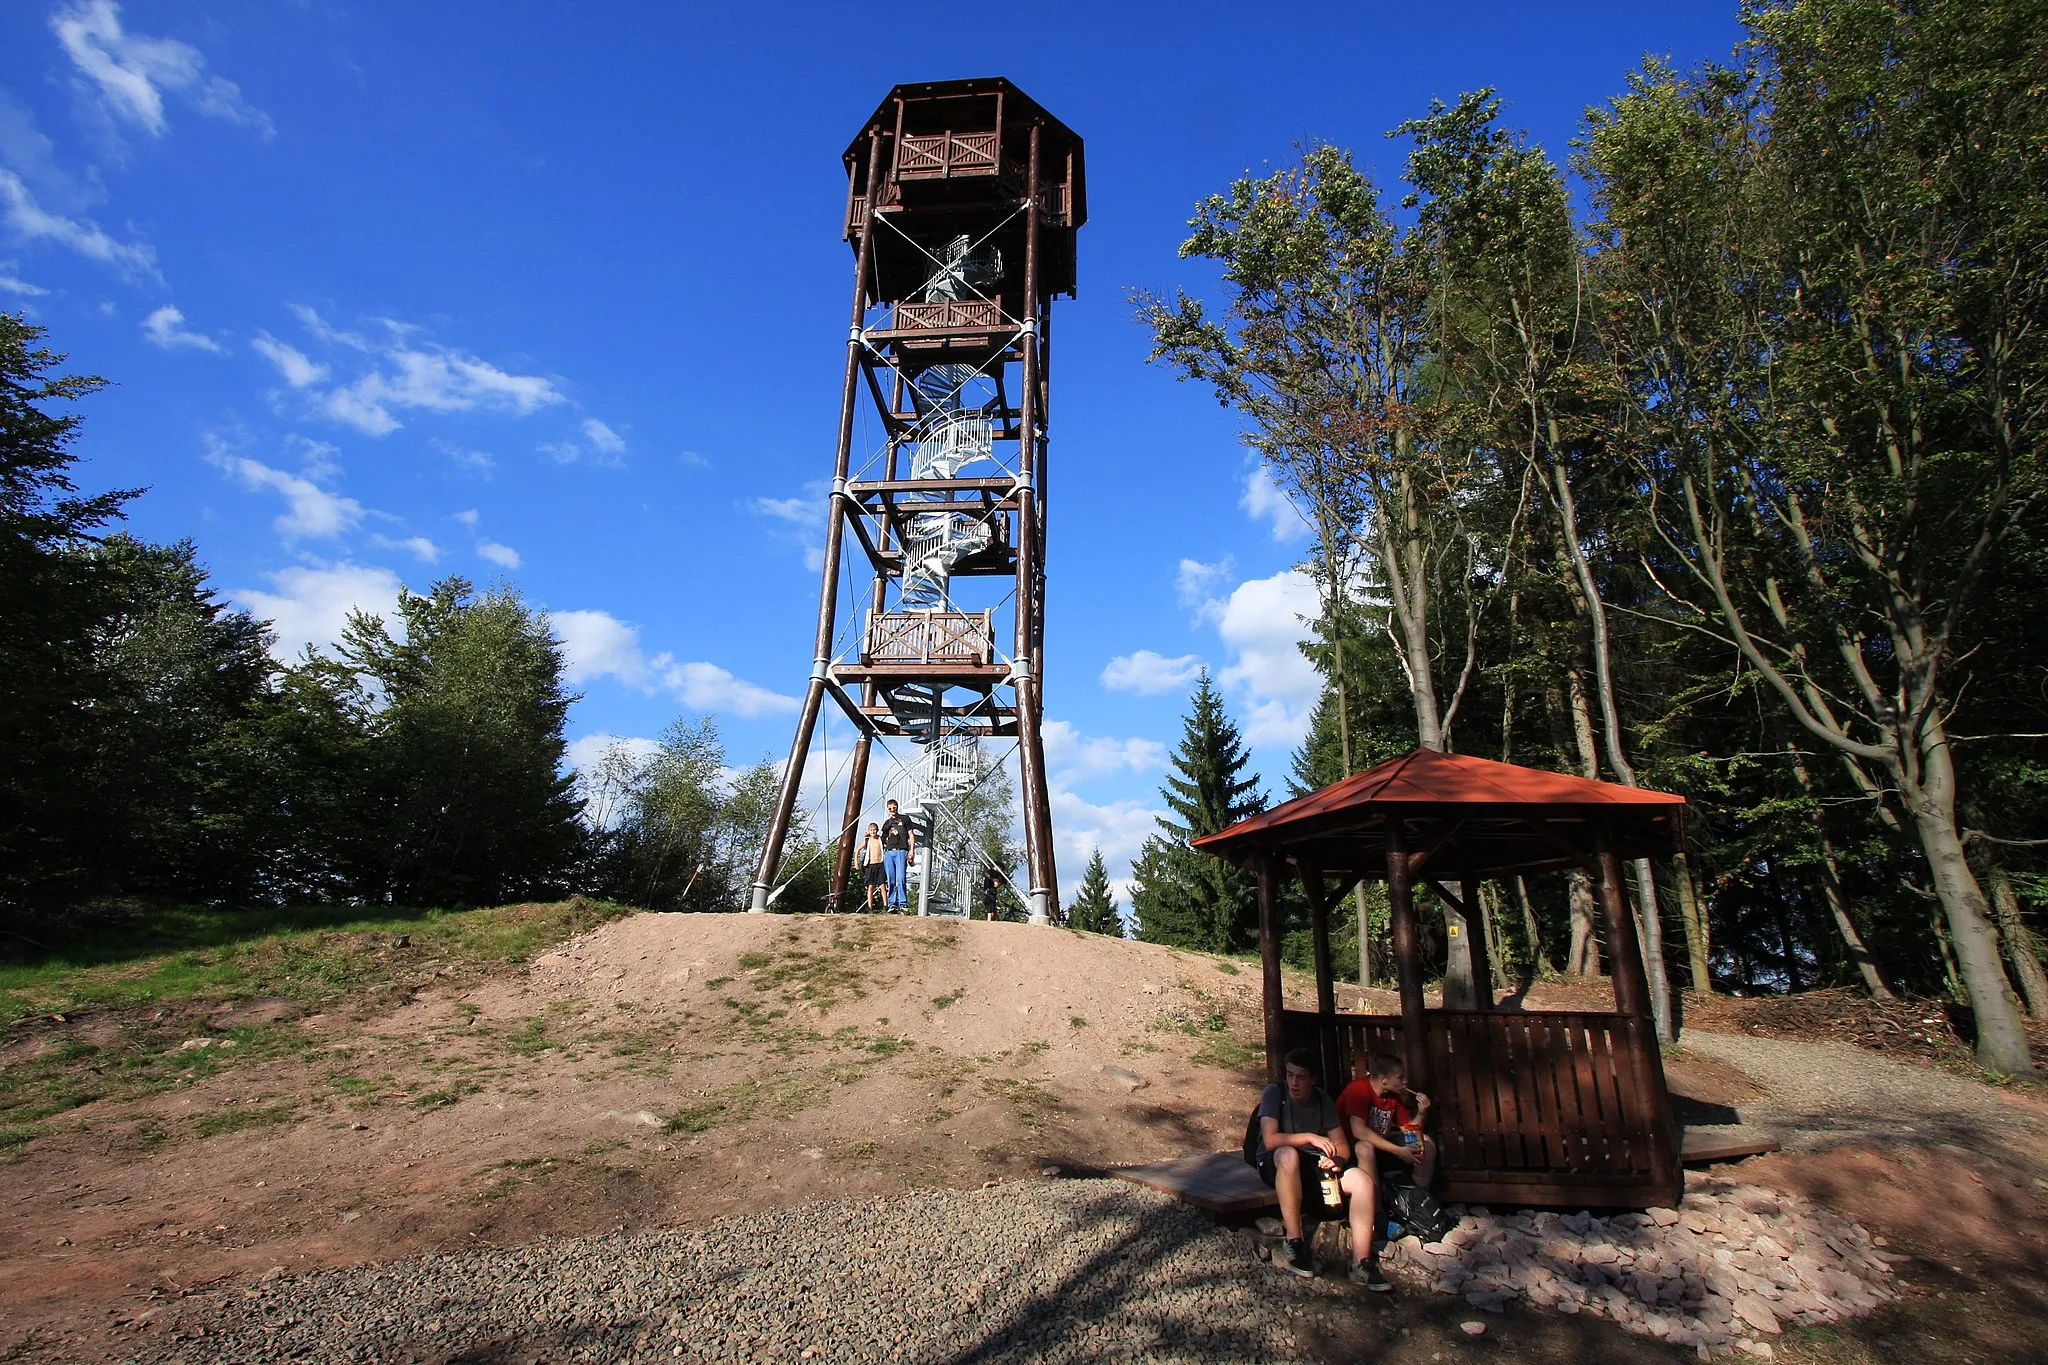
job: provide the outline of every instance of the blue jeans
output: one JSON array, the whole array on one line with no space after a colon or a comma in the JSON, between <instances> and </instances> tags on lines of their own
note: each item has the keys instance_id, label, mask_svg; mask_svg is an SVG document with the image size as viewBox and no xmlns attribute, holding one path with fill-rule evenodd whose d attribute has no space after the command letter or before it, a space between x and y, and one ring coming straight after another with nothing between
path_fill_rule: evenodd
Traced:
<instances>
[{"instance_id":1,"label":"blue jeans","mask_svg":"<svg viewBox=\"0 0 2048 1365\"><path fill-rule=\"evenodd\" d=\"M892 908L907 908L907 875L908 853L902 849L884 849L883 854L883 864L887 889L888 905Z\"/></svg>"}]
</instances>

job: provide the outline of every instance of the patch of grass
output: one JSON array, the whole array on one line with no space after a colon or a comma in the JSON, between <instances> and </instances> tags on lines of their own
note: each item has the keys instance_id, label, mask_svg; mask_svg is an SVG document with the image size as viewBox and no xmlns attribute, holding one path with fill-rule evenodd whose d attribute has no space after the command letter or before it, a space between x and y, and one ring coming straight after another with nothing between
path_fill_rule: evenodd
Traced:
<instances>
[{"instance_id":1,"label":"patch of grass","mask_svg":"<svg viewBox=\"0 0 2048 1365\"><path fill-rule=\"evenodd\" d=\"M932 998L931 1003L935 1010L943 1010L962 999L966 991L962 986L947 994Z\"/></svg>"},{"instance_id":2,"label":"patch of grass","mask_svg":"<svg viewBox=\"0 0 2048 1365\"><path fill-rule=\"evenodd\" d=\"M1234 976L1238 975L1240 970L1235 963L1223 960L1217 960L1214 964L1217 970L1225 975Z\"/></svg>"},{"instance_id":3,"label":"patch of grass","mask_svg":"<svg viewBox=\"0 0 2048 1365\"><path fill-rule=\"evenodd\" d=\"M556 1046L548 1036L546 1019L540 1015L527 1019L520 1029L504 1038L504 1045L522 1056L535 1056Z\"/></svg>"},{"instance_id":4,"label":"patch of grass","mask_svg":"<svg viewBox=\"0 0 2048 1365\"><path fill-rule=\"evenodd\" d=\"M1089 1023L1084 1017L1076 1015L1071 1017L1069 1021L1070 1025L1073 1029L1081 1029L1089 1027Z\"/></svg>"},{"instance_id":5,"label":"patch of grass","mask_svg":"<svg viewBox=\"0 0 2048 1365\"><path fill-rule=\"evenodd\" d=\"M767 967L775 960L773 954L765 952L756 951L743 954L738 960L738 966L744 970L757 970Z\"/></svg>"},{"instance_id":6,"label":"patch of grass","mask_svg":"<svg viewBox=\"0 0 2048 1365\"><path fill-rule=\"evenodd\" d=\"M447 1086L414 1096L408 1103L414 1108L425 1110L443 1107L457 1103L466 1096L480 1092L483 1086L474 1082L458 1082Z\"/></svg>"},{"instance_id":7,"label":"patch of grass","mask_svg":"<svg viewBox=\"0 0 2048 1365\"><path fill-rule=\"evenodd\" d=\"M272 1126L290 1122L296 1117L297 1103L289 1100L269 1105L231 1105L193 1117L189 1122L194 1134L201 1139L261 1126Z\"/></svg>"},{"instance_id":8,"label":"patch of grass","mask_svg":"<svg viewBox=\"0 0 2048 1365\"><path fill-rule=\"evenodd\" d=\"M1190 1058L1194 1064L1237 1070L1264 1059L1263 1047L1254 1047L1231 1035L1223 1034L1212 1038Z\"/></svg>"},{"instance_id":9,"label":"patch of grass","mask_svg":"<svg viewBox=\"0 0 2048 1365\"><path fill-rule=\"evenodd\" d=\"M1022 1051L1028 1054L1041 1054L1049 1050L1051 1045L1048 1041L1036 1040L1022 1045Z\"/></svg>"},{"instance_id":10,"label":"patch of grass","mask_svg":"<svg viewBox=\"0 0 2048 1365\"><path fill-rule=\"evenodd\" d=\"M12 1154L46 1131L41 1126L33 1124L7 1123L0 1125L0 1155Z\"/></svg>"},{"instance_id":11,"label":"patch of grass","mask_svg":"<svg viewBox=\"0 0 2048 1365\"><path fill-rule=\"evenodd\" d=\"M717 989L729 984L734 978L727 976L722 976L708 980L705 984L708 989Z\"/></svg>"},{"instance_id":12,"label":"patch of grass","mask_svg":"<svg viewBox=\"0 0 2048 1365\"><path fill-rule=\"evenodd\" d=\"M944 1109L935 1109L924 1117L924 1122L935 1126L943 1123L957 1116L955 1111Z\"/></svg>"}]
</instances>

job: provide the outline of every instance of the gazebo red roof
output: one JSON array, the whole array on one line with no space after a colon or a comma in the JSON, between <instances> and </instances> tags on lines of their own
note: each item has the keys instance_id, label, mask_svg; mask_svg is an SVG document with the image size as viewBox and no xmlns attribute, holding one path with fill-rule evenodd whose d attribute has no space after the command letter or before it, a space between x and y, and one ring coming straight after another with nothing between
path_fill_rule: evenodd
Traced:
<instances>
[{"instance_id":1,"label":"gazebo red roof","mask_svg":"<svg viewBox=\"0 0 2048 1365\"><path fill-rule=\"evenodd\" d=\"M1265 852L1309 859L1328 872L1383 876L1387 848L1397 824L1409 849L1430 848L1431 876L1488 876L1570 865L1595 854L1602 837L1624 858L1671 854L1676 848L1685 800L1679 796L1472 757L1419 749L1193 841L1194 848L1241 863Z\"/></svg>"}]
</instances>

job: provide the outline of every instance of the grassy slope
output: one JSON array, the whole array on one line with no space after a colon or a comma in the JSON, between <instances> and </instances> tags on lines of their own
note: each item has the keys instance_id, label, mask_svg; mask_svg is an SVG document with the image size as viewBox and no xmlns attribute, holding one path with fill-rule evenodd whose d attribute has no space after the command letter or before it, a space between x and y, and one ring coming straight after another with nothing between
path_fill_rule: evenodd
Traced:
<instances>
[{"instance_id":1,"label":"grassy slope","mask_svg":"<svg viewBox=\"0 0 2048 1365\"><path fill-rule=\"evenodd\" d=\"M0 1066L0 1153L19 1148L37 1135L45 1121L95 1100L140 1095L196 1081L231 1066L289 1054L308 1044L289 1016L343 1006L368 1009L400 999L435 976L473 977L518 962L629 910L622 907L579 900L460 911L324 906L226 910L180 906L0 965L0 1014L8 1023L4 1066ZM283 1112L243 1111L233 1116L236 1126L286 1118ZM248 1011L251 999L274 1007Z\"/></svg>"}]
</instances>

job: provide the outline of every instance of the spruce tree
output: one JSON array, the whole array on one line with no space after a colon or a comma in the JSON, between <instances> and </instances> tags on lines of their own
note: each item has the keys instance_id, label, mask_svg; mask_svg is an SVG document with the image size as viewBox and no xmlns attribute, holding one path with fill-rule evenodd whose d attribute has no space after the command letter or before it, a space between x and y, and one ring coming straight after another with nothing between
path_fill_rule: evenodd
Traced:
<instances>
[{"instance_id":1,"label":"spruce tree","mask_svg":"<svg viewBox=\"0 0 2048 1365\"><path fill-rule=\"evenodd\" d=\"M1101 851L1099 847L1093 850L1075 898L1067 912L1067 927L1094 933L1121 936L1121 926Z\"/></svg>"},{"instance_id":2,"label":"spruce tree","mask_svg":"<svg viewBox=\"0 0 2048 1365\"><path fill-rule=\"evenodd\" d=\"M1250 757L1205 670L1199 680L1163 795L1171 817L1159 819L1160 832L1147 840L1133 866L1132 906L1141 940L1216 952L1244 951L1257 943L1256 878L1250 871L1193 850L1189 841L1220 830L1265 808L1256 778L1241 775Z\"/></svg>"}]
</instances>

